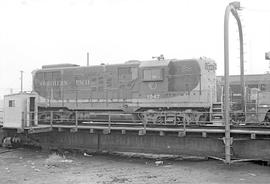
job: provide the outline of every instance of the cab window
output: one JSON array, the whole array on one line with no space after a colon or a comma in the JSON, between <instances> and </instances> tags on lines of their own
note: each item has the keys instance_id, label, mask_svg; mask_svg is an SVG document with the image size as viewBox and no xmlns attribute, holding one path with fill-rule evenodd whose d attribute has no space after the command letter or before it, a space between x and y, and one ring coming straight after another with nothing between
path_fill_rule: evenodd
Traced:
<instances>
[{"instance_id":1,"label":"cab window","mask_svg":"<svg viewBox=\"0 0 270 184\"><path fill-rule=\"evenodd\" d=\"M160 69L144 69L143 72L143 80L146 81L158 81L163 80L162 69L158 68Z\"/></svg>"},{"instance_id":2,"label":"cab window","mask_svg":"<svg viewBox=\"0 0 270 184\"><path fill-rule=\"evenodd\" d=\"M118 71L118 80L121 81L129 81L134 80L138 78L138 69L134 67L127 67L123 68L119 68Z\"/></svg>"}]
</instances>

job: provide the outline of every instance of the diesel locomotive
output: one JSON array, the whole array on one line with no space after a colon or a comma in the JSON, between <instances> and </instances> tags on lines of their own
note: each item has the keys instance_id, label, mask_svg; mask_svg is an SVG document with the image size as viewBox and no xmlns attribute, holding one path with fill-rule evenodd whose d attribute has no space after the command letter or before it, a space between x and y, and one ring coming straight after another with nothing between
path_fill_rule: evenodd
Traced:
<instances>
[{"instance_id":1,"label":"diesel locomotive","mask_svg":"<svg viewBox=\"0 0 270 184\"><path fill-rule=\"evenodd\" d=\"M64 120L71 120L75 118L75 110L76 112L76 118L81 122L90 122L94 120L100 120L105 118L101 114L110 114L111 120L126 121L133 121L150 122L159 124L170 123L177 124L185 122L191 123L206 122L211 118L209 114L212 106L216 101L216 64L214 60L208 58L188 59L179 60L159 58L155 60L143 61L132 60L122 64L118 64L91 66L80 66L72 64L44 65L41 69L33 71L33 89L39 96L38 110L40 122L45 121L50 117L49 111L54 111L53 119Z\"/></svg>"}]
</instances>

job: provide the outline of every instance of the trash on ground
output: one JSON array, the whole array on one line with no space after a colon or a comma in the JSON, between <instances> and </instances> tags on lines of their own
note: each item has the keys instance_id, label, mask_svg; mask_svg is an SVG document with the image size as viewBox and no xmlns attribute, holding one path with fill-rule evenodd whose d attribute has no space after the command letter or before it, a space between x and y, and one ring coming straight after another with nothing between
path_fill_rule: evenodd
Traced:
<instances>
[{"instance_id":1,"label":"trash on ground","mask_svg":"<svg viewBox=\"0 0 270 184\"><path fill-rule=\"evenodd\" d=\"M48 156L50 157L45 160L47 161L45 161L47 166L60 166L64 163L72 163L73 161L74 160L66 159L66 158L59 155L55 153L52 154Z\"/></svg>"},{"instance_id":2,"label":"trash on ground","mask_svg":"<svg viewBox=\"0 0 270 184\"><path fill-rule=\"evenodd\" d=\"M252 173L247 173L251 176L256 176L256 174Z\"/></svg>"},{"instance_id":3,"label":"trash on ground","mask_svg":"<svg viewBox=\"0 0 270 184\"><path fill-rule=\"evenodd\" d=\"M155 164L156 166L163 165L163 161L155 161Z\"/></svg>"},{"instance_id":4,"label":"trash on ground","mask_svg":"<svg viewBox=\"0 0 270 184\"><path fill-rule=\"evenodd\" d=\"M83 155L87 157L89 157L94 156L87 153L84 153Z\"/></svg>"}]
</instances>

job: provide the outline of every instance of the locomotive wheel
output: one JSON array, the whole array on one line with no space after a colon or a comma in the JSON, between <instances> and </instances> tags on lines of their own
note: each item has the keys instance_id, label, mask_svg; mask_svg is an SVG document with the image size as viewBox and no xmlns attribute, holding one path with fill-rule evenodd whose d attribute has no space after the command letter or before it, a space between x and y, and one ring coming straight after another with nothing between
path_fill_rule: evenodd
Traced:
<instances>
[{"instance_id":1,"label":"locomotive wheel","mask_svg":"<svg viewBox=\"0 0 270 184\"><path fill-rule=\"evenodd\" d=\"M176 119L176 125L183 125L184 123L184 121L186 121L183 117L179 116L177 116Z\"/></svg>"},{"instance_id":2,"label":"locomotive wheel","mask_svg":"<svg viewBox=\"0 0 270 184\"><path fill-rule=\"evenodd\" d=\"M156 124L161 124L159 125L164 124L165 124L165 117L163 116L158 116L156 122Z\"/></svg>"},{"instance_id":3,"label":"locomotive wheel","mask_svg":"<svg viewBox=\"0 0 270 184\"><path fill-rule=\"evenodd\" d=\"M199 125L203 125L207 124L208 121L209 123L209 116L207 114L203 114L199 116L199 120L198 123Z\"/></svg>"},{"instance_id":4,"label":"locomotive wheel","mask_svg":"<svg viewBox=\"0 0 270 184\"><path fill-rule=\"evenodd\" d=\"M269 124L270 120L270 111L268 111L265 116L264 121L264 122L268 122Z\"/></svg>"},{"instance_id":5,"label":"locomotive wheel","mask_svg":"<svg viewBox=\"0 0 270 184\"><path fill-rule=\"evenodd\" d=\"M161 120L158 120L158 118L159 117L156 111L152 110L148 110L148 111L143 112L139 114L139 117L140 119L148 124L155 124L159 121Z\"/></svg>"},{"instance_id":6,"label":"locomotive wheel","mask_svg":"<svg viewBox=\"0 0 270 184\"><path fill-rule=\"evenodd\" d=\"M75 123L75 112L72 112L69 117L68 119L71 121L74 121Z\"/></svg>"}]
</instances>

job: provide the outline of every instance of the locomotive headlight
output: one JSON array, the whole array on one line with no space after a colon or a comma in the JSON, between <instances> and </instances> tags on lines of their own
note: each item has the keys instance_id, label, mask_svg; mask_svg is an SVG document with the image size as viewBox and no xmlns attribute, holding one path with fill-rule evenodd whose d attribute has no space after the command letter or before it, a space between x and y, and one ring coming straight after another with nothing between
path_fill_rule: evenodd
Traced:
<instances>
[{"instance_id":1,"label":"locomotive headlight","mask_svg":"<svg viewBox=\"0 0 270 184\"><path fill-rule=\"evenodd\" d=\"M205 65L205 69L209 71L213 71L217 69L216 63L212 63L206 62Z\"/></svg>"}]
</instances>

